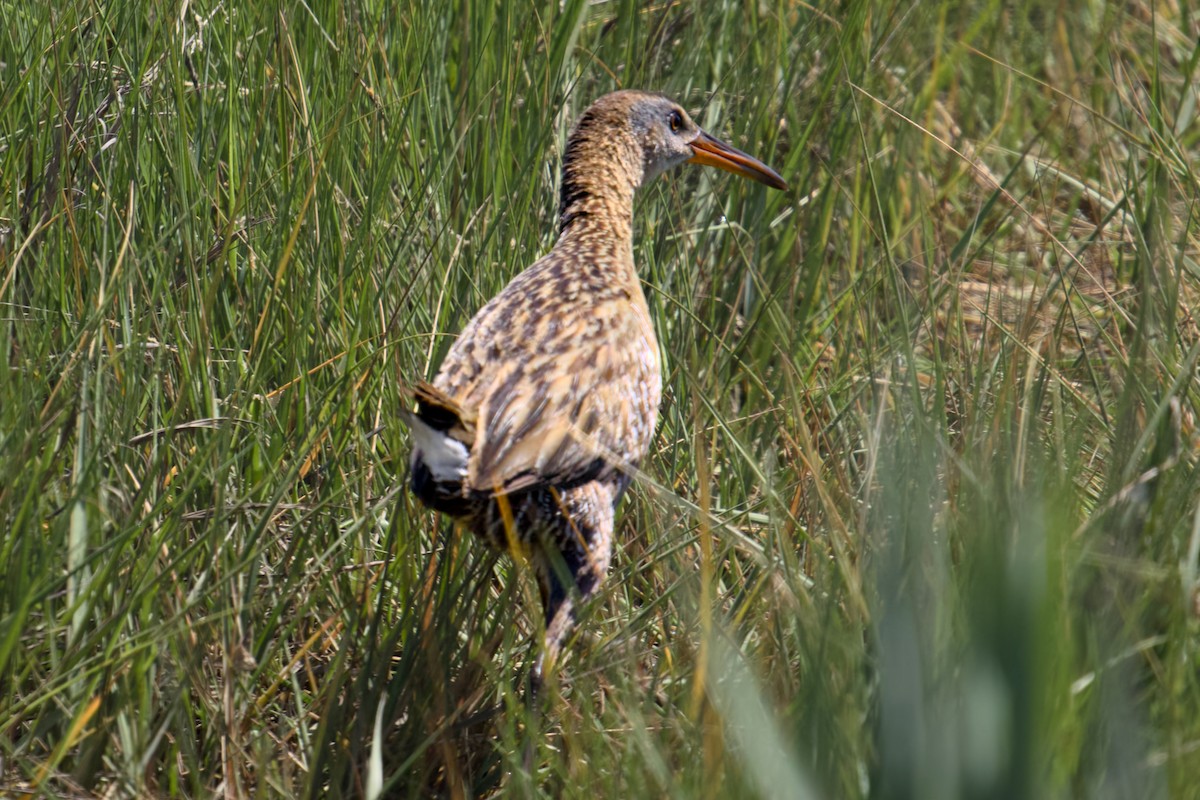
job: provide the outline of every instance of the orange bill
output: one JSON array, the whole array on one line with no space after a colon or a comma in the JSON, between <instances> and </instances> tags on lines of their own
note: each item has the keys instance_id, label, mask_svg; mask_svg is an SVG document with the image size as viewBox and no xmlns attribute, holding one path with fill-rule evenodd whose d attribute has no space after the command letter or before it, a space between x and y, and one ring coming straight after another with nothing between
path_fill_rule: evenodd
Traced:
<instances>
[{"instance_id":1,"label":"orange bill","mask_svg":"<svg viewBox=\"0 0 1200 800\"><path fill-rule=\"evenodd\" d=\"M697 138L691 142L694 154L687 162L720 168L738 174L779 190L787 190L787 184L781 176L767 165L751 156L736 149L701 130Z\"/></svg>"}]
</instances>

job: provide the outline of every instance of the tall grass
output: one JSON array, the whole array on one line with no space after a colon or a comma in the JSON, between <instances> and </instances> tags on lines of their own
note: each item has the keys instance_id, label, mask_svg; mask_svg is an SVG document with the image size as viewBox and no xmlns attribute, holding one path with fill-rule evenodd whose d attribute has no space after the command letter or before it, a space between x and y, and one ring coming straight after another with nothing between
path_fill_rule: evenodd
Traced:
<instances>
[{"instance_id":1,"label":"tall grass","mask_svg":"<svg viewBox=\"0 0 1200 800\"><path fill-rule=\"evenodd\" d=\"M448 4L0 3L0 71L0 794L50 796L1109 797L1200 797L1200 512L1196 452L1200 125L1196 124L1200 21L1187 4L895 3L537 3L460 1ZM521 688L531 660L530 578L415 503L404 488L408 441L395 413L405 384L430 374L469 315L553 242L558 158L567 125L593 97L619 86L659 89L680 99L708 129L776 166L794 186L786 196L712 172L685 169L657 182L639 199L637 256L666 358L666 398L652 454L621 513L618 556L540 716L529 714Z\"/></svg>"}]
</instances>

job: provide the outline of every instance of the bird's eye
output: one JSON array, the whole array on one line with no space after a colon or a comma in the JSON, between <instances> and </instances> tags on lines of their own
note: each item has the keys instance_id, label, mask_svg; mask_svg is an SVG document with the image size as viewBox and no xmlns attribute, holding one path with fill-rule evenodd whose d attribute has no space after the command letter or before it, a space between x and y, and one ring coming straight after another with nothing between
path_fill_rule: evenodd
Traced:
<instances>
[{"instance_id":1,"label":"bird's eye","mask_svg":"<svg viewBox=\"0 0 1200 800\"><path fill-rule=\"evenodd\" d=\"M678 133L683 127L683 120L682 115L678 110L674 110L670 113L669 122L670 130L674 133Z\"/></svg>"}]
</instances>

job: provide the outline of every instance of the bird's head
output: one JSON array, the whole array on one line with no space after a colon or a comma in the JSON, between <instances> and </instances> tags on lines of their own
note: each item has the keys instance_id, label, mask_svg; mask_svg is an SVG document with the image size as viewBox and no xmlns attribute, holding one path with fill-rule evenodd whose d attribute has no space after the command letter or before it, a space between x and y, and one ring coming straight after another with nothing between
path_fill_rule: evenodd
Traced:
<instances>
[{"instance_id":1,"label":"bird's head","mask_svg":"<svg viewBox=\"0 0 1200 800\"><path fill-rule=\"evenodd\" d=\"M641 149L643 164L643 184L662 172L684 163L692 163L717 167L751 179L780 190L786 190L787 184L779 174L759 160L730 146L701 129L681 106L666 96L634 91L628 99L629 126Z\"/></svg>"},{"instance_id":2,"label":"bird's head","mask_svg":"<svg viewBox=\"0 0 1200 800\"><path fill-rule=\"evenodd\" d=\"M614 195L629 203L635 190L663 172L687 162L717 167L781 190L787 189L787 184L779 174L761 161L719 140L701 129L678 103L661 94L632 90L622 90L602 96L583 112L570 133L564 155L561 212L564 229L590 198L599 194Z\"/></svg>"}]
</instances>

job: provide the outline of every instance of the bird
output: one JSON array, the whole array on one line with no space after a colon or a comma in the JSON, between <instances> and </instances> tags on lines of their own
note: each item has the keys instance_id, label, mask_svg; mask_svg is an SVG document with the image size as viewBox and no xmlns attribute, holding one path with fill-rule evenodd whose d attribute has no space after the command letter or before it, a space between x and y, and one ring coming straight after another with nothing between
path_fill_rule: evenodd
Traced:
<instances>
[{"instance_id":1,"label":"bird","mask_svg":"<svg viewBox=\"0 0 1200 800\"><path fill-rule=\"evenodd\" d=\"M616 508L650 447L663 392L659 346L633 256L633 204L635 192L663 172L686 163L718 167L782 191L788 185L774 169L703 131L678 103L662 93L622 89L599 97L575 120L563 151L556 244L477 311L452 345L431 382L419 381L408 390L416 408L402 411L411 433L410 484L421 503L460 522L486 543L529 564L537 580L544 619L543 640L532 672L536 686L556 661L576 623L578 609L600 589L612 559Z\"/></svg>"}]
</instances>

